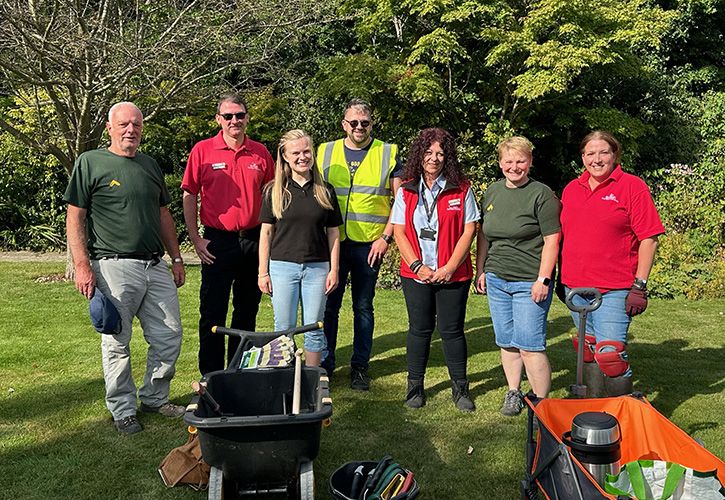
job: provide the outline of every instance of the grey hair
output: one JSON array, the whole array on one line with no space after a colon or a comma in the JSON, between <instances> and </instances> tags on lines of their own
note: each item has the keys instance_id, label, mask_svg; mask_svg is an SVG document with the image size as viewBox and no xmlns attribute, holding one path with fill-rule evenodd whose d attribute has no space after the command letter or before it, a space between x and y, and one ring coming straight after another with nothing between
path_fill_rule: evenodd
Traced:
<instances>
[{"instance_id":1,"label":"grey hair","mask_svg":"<svg viewBox=\"0 0 725 500\"><path fill-rule=\"evenodd\" d=\"M139 108L133 103L129 101L121 101L111 106L108 113L108 122L111 122L113 113L119 108L125 106L129 106L133 108L138 111L143 119L143 114Z\"/></svg>"}]
</instances>

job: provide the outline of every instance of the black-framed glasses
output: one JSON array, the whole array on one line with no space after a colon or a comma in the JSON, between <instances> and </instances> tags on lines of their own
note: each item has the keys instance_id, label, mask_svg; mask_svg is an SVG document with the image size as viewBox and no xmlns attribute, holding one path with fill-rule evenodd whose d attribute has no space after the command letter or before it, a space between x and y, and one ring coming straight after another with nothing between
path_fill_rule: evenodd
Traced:
<instances>
[{"instance_id":1,"label":"black-framed glasses","mask_svg":"<svg viewBox=\"0 0 725 500\"><path fill-rule=\"evenodd\" d=\"M364 129L368 128L371 124L371 120L349 120L343 119L343 121L347 122L353 129L357 128L359 124L359 126Z\"/></svg>"},{"instance_id":2,"label":"black-framed glasses","mask_svg":"<svg viewBox=\"0 0 725 500\"><path fill-rule=\"evenodd\" d=\"M248 112L238 112L236 113L221 113L219 114L223 119L227 121L231 121L234 116L237 120L242 120L246 117L247 113Z\"/></svg>"}]
</instances>

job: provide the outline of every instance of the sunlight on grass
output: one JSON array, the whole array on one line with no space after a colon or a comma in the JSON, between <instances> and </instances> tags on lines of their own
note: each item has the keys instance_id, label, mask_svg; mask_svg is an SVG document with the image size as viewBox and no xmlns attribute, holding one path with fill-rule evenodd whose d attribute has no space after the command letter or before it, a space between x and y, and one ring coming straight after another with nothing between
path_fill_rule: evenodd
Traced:
<instances>
[{"instance_id":1,"label":"sunlight on grass","mask_svg":"<svg viewBox=\"0 0 725 500\"><path fill-rule=\"evenodd\" d=\"M87 303L69 283L35 283L36 276L62 271L62 264L1 263L0 311L3 321L0 327L0 458L5 498L48 499L108 498L203 499L207 495L184 488L165 489L155 469L168 451L186 441L185 424L154 415L140 415L146 431L128 438L117 435L104 404L99 339L88 322ZM425 498L444 499L484 498L517 499L524 462L525 417L507 418L497 413L506 388L484 296L470 296L465 329L469 347L469 377L477 411L468 415L455 410L439 337L435 336L425 383L429 403L418 412L404 408L406 311L401 292L380 291L376 294L376 336L370 368L373 384L370 393L357 393L348 388L351 327L349 292L343 307L338 355L339 365L332 382L333 424L322 431L320 457L314 462L318 498L328 498L327 478L342 463L353 460L377 460L387 453L415 472ZM693 437L701 438L715 455L725 457L725 352L722 329L725 301L677 302L652 301L650 308L633 322L630 354L635 372L635 389L645 392L655 407ZM187 285L180 290L184 339L170 398L182 405L190 401L190 382L197 378L199 268L190 266ZM574 382L575 355L568 336L575 331L564 305L554 303L549 320L548 350L553 369L552 397L566 397L569 385ZM137 323L132 344L133 372L138 384L143 374L146 346ZM257 329L271 329L273 322L270 301L263 299Z\"/></svg>"}]
</instances>

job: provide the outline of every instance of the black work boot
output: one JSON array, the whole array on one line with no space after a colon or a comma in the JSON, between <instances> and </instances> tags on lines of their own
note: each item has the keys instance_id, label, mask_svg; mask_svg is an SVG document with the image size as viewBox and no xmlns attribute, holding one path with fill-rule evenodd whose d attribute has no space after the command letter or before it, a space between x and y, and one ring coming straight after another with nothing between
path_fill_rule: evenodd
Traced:
<instances>
[{"instance_id":1,"label":"black work boot","mask_svg":"<svg viewBox=\"0 0 725 500\"><path fill-rule=\"evenodd\" d=\"M586 384L587 390L586 396L589 398L599 398L607 396L607 390L605 386L605 376L600 369L598 364L595 362L587 363L585 362L583 366L584 383Z\"/></svg>"},{"instance_id":2,"label":"black work boot","mask_svg":"<svg viewBox=\"0 0 725 500\"><path fill-rule=\"evenodd\" d=\"M605 377L605 382L606 392L609 397L614 397L624 395L632 394L633 382L632 377L617 376L619 377Z\"/></svg>"},{"instance_id":3,"label":"black work boot","mask_svg":"<svg viewBox=\"0 0 725 500\"><path fill-rule=\"evenodd\" d=\"M452 381L452 398L458 410L465 412L471 412L475 410L475 405L470 397L469 390L469 381L465 379L459 380Z\"/></svg>"},{"instance_id":4,"label":"black work boot","mask_svg":"<svg viewBox=\"0 0 725 500\"><path fill-rule=\"evenodd\" d=\"M424 379L412 379L408 378L407 392L405 406L414 409L422 408L426 403L426 399L424 391Z\"/></svg>"}]
</instances>

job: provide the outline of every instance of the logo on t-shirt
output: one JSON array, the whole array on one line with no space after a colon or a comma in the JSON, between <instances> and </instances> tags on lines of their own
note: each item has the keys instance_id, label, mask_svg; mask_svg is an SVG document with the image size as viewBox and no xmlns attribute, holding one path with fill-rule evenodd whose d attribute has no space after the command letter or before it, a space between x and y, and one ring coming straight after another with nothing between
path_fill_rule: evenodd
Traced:
<instances>
[{"instance_id":1,"label":"logo on t-shirt","mask_svg":"<svg viewBox=\"0 0 725 500\"><path fill-rule=\"evenodd\" d=\"M602 197L601 199L605 201L613 201L616 203L618 203L618 199L616 197L613 193L609 193L611 194Z\"/></svg>"},{"instance_id":2,"label":"logo on t-shirt","mask_svg":"<svg viewBox=\"0 0 725 500\"><path fill-rule=\"evenodd\" d=\"M486 207L486 212L491 212L492 210L493 212L494 206L492 203L490 204Z\"/></svg>"},{"instance_id":3,"label":"logo on t-shirt","mask_svg":"<svg viewBox=\"0 0 725 500\"><path fill-rule=\"evenodd\" d=\"M461 200L456 198L457 199L453 199L449 200L447 210L450 211L460 211L461 209Z\"/></svg>"},{"instance_id":4,"label":"logo on t-shirt","mask_svg":"<svg viewBox=\"0 0 725 500\"><path fill-rule=\"evenodd\" d=\"M114 187L122 185L120 183L120 182L114 179L109 183L109 187Z\"/></svg>"},{"instance_id":5,"label":"logo on t-shirt","mask_svg":"<svg viewBox=\"0 0 725 500\"><path fill-rule=\"evenodd\" d=\"M247 168L251 170L261 171L261 170L260 166L255 163L252 163L248 165Z\"/></svg>"}]
</instances>

